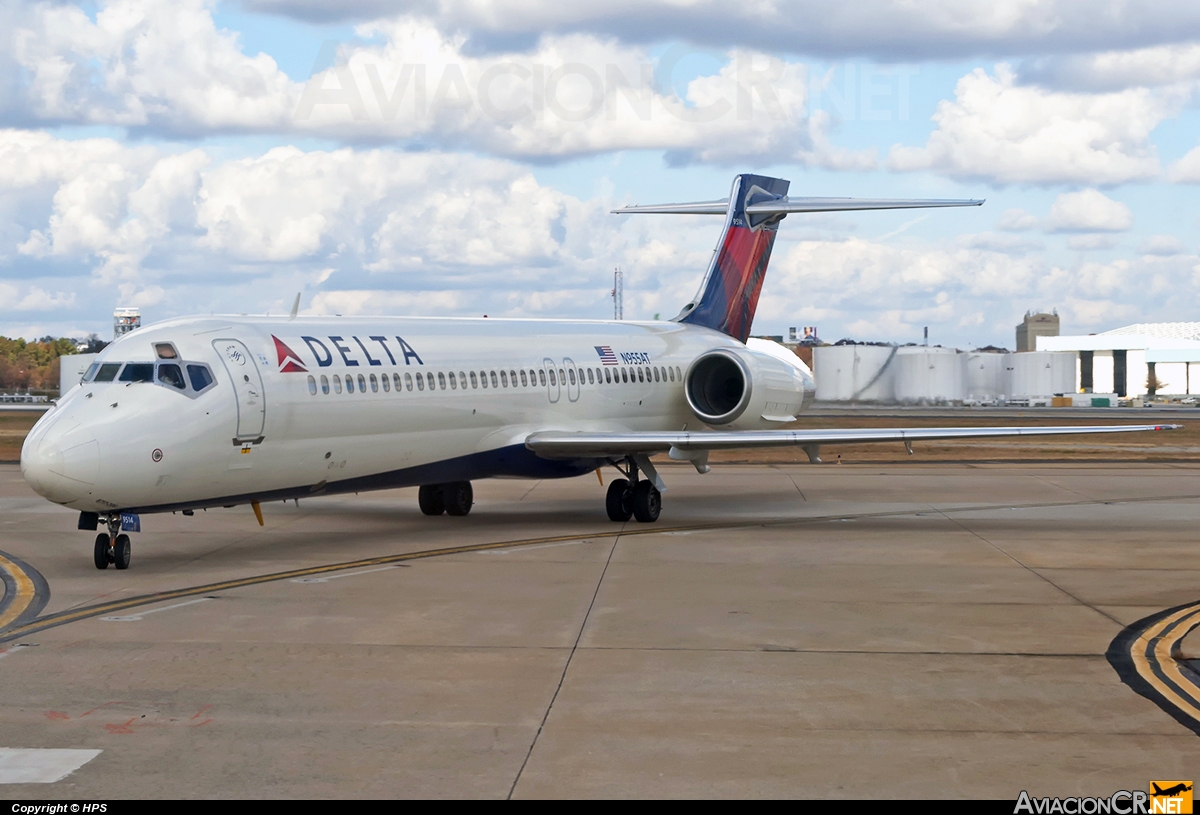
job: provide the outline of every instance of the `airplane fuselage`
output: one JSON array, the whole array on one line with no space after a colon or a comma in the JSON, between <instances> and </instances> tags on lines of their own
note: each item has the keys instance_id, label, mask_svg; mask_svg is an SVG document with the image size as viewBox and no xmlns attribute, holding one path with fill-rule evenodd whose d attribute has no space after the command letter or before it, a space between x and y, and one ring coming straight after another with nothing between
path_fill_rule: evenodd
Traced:
<instances>
[{"instance_id":1,"label":"airplane fuselage","mask_svg":"<svg viewBox=\"0 0 1200 815\"><path fill-rule=\"evenodd\" d=\"M30 433L21 457L25 478L48 499L83 512L153 512L490 477L554 478L580 475L603 465L604 458L549 460L535 455L523 445L530 433L549 430L600 432L701 429L684 395L684 376L698 356L723 347L741 355L754 354L741 343L717 331L671 322L628 322L477 319L212 317L177 319L139 329L107 347L88 374ZM784 386L794 392L792 412L812 393L811 377L797 360Z\"/></svg>"}]
</instances>

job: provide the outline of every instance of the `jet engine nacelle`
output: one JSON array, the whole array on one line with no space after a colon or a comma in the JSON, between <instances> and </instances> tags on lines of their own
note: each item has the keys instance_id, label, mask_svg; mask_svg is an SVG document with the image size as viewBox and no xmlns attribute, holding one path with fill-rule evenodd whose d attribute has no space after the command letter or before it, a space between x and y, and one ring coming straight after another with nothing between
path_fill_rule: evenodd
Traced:
<instances>
[{"instance_id":1,"label":"jet engine nacelle","mask_svg":"<svg viewBox=\"0 0 1200 815\"><path fill-rule=\"evenodd\" d=\"M812 376L802 361L783 346L767 341L757 341L762 345L774 346L760 350L756 347L715 349L700 356L691 365L685 375L685 393L689 406L699 419L710 426L739 430L772 428L794 420L797 414L813 402L814 390Z\"/></svg>"}]
</instances>

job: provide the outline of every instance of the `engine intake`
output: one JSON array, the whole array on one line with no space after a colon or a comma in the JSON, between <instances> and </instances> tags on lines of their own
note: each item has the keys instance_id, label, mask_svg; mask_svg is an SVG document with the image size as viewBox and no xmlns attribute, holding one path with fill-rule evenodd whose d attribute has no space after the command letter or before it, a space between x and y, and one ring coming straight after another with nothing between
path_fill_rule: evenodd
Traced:
<instances>
[{"instance_id":1,"label":"engine intake","mask_svg":"<svg viewBox=\"0 0 1200 815\"><path fill-rule=\"evenodd\" d=\"M699 418L710 425L724 425L736 420L745 411L751 392L749 372L743 362L733 354L722 350L717 350L696 359L688 373L685 392L689 405Z\"/></svg>"}]
</instances>

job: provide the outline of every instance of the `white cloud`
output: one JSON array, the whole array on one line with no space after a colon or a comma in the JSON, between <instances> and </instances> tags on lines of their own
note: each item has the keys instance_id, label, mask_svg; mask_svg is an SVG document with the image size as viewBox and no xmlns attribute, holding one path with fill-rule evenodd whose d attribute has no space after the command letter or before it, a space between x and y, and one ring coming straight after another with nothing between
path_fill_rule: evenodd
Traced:
<instances>
[{"instance_id":1,"label":"white cloud","mask_svg":"<svg viewBox=\"0 0 1200 815\"><path fill-rule=\"evenodd\" d=\"M997 222L997 228L1006 231L1023 231L1035 228L1038 224L1037 217L1020 208L1012 208L1003 212Z\"/></svg>"},{"instance_id":2,"label":"white cloud","mask_svg":"<svg viewBox=\"0 0 1200 815\"><path fill-rule=\"evenodd\" d=\"M1116 247L1116 242L1111 236L1102 234L1084 234L1080 235L1072 235L1067 240L1067 245L1069 249L1080 251L1093 251L1108 250Z\"/></svg>"},{"instance_id":3,"label":"white cloud","mask_svg":"<svg viewBox=\"0 0 1200 815\"><path fill-rule=\"evenodd\" d=\"M1169 168L1168 176L1171 181L1178 183L1200 183L1200 147L1195 147Z\"/></svg>"},{"instance_id":4,"label":"white cloud","mask_svg":"<svg viewBox=\"0 0 1200 815\"><path fill-rule=\"evenodd\" d=\"M1021 75L1023 80L1056 87L1090 92L1118 90L1135 87L1158 87L1192 82L1200 78L1200 46L1192 41L1150 47L1105 51L1097 53L1049 57L1022 68Z\"/></svg>"},{"instance_id":5,"label":"white cloud","mask_svg":"<svg viewBox=\"0 0 1200 815\"><path fill-rule=\"evenodd\" d=\"M1176 113L1183 101L1182 96L1135 89L1103 94L1077 94L1049 91L1039 87L1018 85L1011 67L1000 63L992 76L979 68L958 81L955 101L941 101L932 120L938 125L924 148L893 146L888 159L889 168L902 171L931 170L956 177L990 179L998 183L1064 183L1113 184L1153 177L1159 173L1159 164L1149 134L1163 119Z\"/></svg>"},{"instance_id":6,"label":"white cloud","mask_svg":"<svg viewBox=\"0 0 1200 815\"><path fill-rule=\"evenodd\" d=\"M1171 256L1181 254L1183 250L1183 246L1179 239L1172 235L1164 234L1150 236L1143 240L1138 249L1141 254L1161 256Z\"/></svg>"},{"instance_id":7,"label":"white cloud","mask_svg":"<svg viewBox=\"0 0 1200 815\"><path fill-rule=\"evenodd\" d=\"M543 37L530 49L474 56L461 35L444 34L428 20L406 16L360 25L361 39L325 55L333 65L304 83L291 81L267 54L245 55L237 33L217 29L205 0L108 0L92 20L79 8L37 2L18 5L7 34L0 27L0 66L14 86L0 107L10 121L120 126L178 136L234 131L315 135L357 142L460 145L496 155L545 158L634 149L667 151L675 162L789 161L826 167L873 168L874 150L842 151L828 142L828 114L807 115L809 76L804 65L746 49L728 50L716 72L692 78L681 98L653 76L657 61L643 48L623 45L612 38L575 34Z\"/></svg>"},{"instance_id":8,"label":"white cloud","mask_svg":"<svg viewBox=\"0 0 1200 815\"><path fill-rule=\"evenodd\" d=\"M1113 200L1096 190L1089 189L1078 192L1060 194L1052 205L1046 226L1049 232L1111 232L1128 230L1132 225L1132 212L1127 205Z\"/></svg>"},{"instance_id":9,"label":"white cloud","mask_svg":"<svg viewBox=\"0 0 1200 815\"><path fill-rule=\"evenodd\" d=\"M843 6L815 0L760 0L736 5L713 0L612 0L602 3L579 0L426 0L414 5L448 30L462 30L485 44L501 44L550 32L611 34L629 42L662 40L664 31L686 41L719 46L742 43L758 48L833 56L862 55L883 61L973 56L983 54L1063 53L1137 47L1177 42L1200 34L1200 14L1191 4L1139 3L1108 4L1099 9L1091 0L929 0L920 4L897 0L865 0ZM319 20L369 19L390 14L397 4L383 0L243 0L254 9Z\"/></svg>"}]
</instances>

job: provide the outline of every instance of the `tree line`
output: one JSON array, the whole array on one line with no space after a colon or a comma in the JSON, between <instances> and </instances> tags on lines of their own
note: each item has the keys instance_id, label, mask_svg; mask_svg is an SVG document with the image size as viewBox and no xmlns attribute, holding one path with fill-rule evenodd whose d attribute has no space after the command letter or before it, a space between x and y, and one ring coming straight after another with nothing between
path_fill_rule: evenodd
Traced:
<instances>
[{"instance_id":1,"label":"tree line","mask_svg":"<svg viewBox=\"0 0 1200 815\"><path fill-rule=\"evenodd\" d=\"M60 357L80 353L96 353L107 345L94 334L85 340L47 336L32 342L21 338L11 339L0 335L0 391L6 392L23 391L58 391L60 375Z\"/></svg>"}]
</instances>

